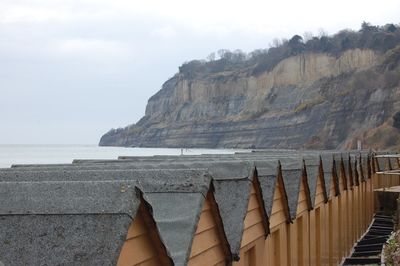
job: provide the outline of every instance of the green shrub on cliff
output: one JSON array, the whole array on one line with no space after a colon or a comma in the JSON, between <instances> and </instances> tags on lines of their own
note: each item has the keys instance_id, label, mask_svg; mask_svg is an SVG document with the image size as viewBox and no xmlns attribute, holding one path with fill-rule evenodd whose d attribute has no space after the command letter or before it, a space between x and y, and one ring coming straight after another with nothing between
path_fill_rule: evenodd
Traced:
<instances>
[{"instance_id":1,"label":"green shrub on cliff","mask_svg":"<svg viewBox=\"0 0 400 266\"><path fill-rule=\"evenodd\" d=\"M300 112L311 108L319 104L323 103L325 99L321 96L314 99L307 101L302 102L295 107L294 111L295 113L299 113Z\"/></svg>"},{"instance_id":2,"label":"green shrub on cliff","mask_svg":"<svg viewBox=\"0 0 400 266\"><path fill-rule=\"evenodd\" d=\"M397 233L392 233L392 234L387 241L383 252L385 265L389 266L400 265L400 239L399 232L395 232Z\"/></svg>"}]
</instances>

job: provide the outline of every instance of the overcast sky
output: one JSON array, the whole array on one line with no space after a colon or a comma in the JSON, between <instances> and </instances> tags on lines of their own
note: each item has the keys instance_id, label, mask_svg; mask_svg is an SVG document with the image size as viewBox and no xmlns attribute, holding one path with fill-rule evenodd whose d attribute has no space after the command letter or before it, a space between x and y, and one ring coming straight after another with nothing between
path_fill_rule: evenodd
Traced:
<instances>
[{"instance_id":1,"label":"overcast sky","mask_svg":"<svg viewBox=\"0 0 400 266\"><path fill-rule=\"evenodd\" d=\"M179 65L186 61L206 58L208 54L222 48L234 50L239 49L248 52L260 48L267 48L274 38L289 38L296 34L302 34L307 31L317 34L321 28L330 34L345 28L358 30L363 20L378 25L400 22L400 0L373 1L359 0L355 1L343 0L330 1L312 0L292 1L286 0L264 1L249 0L243 1L223 0L181 1L125 0L0 0L0 144L97 144L100 137L111 128L121 127L135 122L143 116L148 98L160 89L163 82L176 73Z\"/></svg>"}]
</instances>

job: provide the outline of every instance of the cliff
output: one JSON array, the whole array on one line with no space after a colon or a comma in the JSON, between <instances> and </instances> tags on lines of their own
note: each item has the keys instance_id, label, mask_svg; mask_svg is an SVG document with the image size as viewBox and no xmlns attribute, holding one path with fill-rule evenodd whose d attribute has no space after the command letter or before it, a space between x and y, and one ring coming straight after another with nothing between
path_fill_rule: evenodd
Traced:
<instances>
[{"instance_id":1,"label":"cliff","mask_svg":"<svg viewBox=\"0 0 400 266\"><path fill-rule=\"evenodd\" d=\"M164 83L161 90L149 99L144 117L137 123L122 129L111 130L101 138L100 145L109 146L169 147L248 148L307 148L320 149L355 148L357 140L362 140L364 147L379 148L389 148L400 147L400 117L399 113L400 109L400 45L385 51L373 49L347 49L337 54L305 51L285 58L263 71L254 71L260 64L248 65L213 71L181 71Z\"/></svg>"}]
</instances>

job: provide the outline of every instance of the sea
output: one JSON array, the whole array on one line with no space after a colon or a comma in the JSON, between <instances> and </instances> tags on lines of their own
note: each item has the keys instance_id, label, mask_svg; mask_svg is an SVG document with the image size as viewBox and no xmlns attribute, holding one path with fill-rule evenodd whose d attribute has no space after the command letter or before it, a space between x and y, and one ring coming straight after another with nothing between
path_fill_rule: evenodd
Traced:
<instances>
[{"instance_id":1,"label":"sea","mask_svg":"<svg viewBox=\"0 0 400 266\"><path fill-rule=\"evenodd\" d=\"M175 155L220 154L230 154L247 150L231 149L185 149L163 148L135 148L113 147L100 147L96 145L25 145L20 144L16 145L0 145L0 168L7 168L14 164L45 164L70 163L75 159L115 159L119 156L142 156L165 155Z\"/></svg>"}]
</instances>

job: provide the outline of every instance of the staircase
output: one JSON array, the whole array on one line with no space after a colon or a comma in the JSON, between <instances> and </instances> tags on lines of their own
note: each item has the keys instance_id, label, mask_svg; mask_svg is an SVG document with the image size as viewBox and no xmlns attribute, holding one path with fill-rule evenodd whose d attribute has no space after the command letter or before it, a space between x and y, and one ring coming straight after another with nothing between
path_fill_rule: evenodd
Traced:
<instances>
[{"instance_id":1,"label":"staircase","mask_svg":"<svg viewBox=\"0 0 400 266\"><path fill-rule=\"evenodd\" d=\"M391 216L380 214L375 214L372 222L366 233L356 244L354 248L353 252L350 257L346 257L342 265L372 265L381 264L381 254L383 246L386 242L394 228L394 224Z\"/></svg>"}]
</instances>

